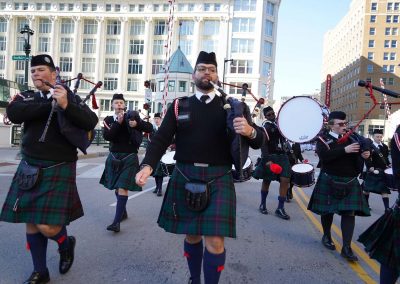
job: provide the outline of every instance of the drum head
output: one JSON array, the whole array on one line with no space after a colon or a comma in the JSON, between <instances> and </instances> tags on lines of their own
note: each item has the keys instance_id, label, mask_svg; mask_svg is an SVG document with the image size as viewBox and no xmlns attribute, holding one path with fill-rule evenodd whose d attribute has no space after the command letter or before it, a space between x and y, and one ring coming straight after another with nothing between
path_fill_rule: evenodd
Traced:
<instances>
[{"instance_id":1,"label":"drum head","mask_svg":"<svg viewBox=\"0 0 400 284\"><path fill-rule=\"evenodd\" d=\"M313 166L309 164L305 164L307 163L303 164L296 164L293 166L292 167L292 171L298 173L307 173L313 170Z\"/></svg>"},{"instance_id":2,"label":"drum head","mask_svg":"<svg viewBox=\"0 0 400 284\"><path fill-rule=\"evenodd\" d=\"M301 143L308 142L314 139L320 131L323 125L323 112L320 104L315 100L306 96L301 96L297 97L293 97L284 103L278 113L277 122L278 127L282 135L289 140L294 142Z\"/></svg>"},{"instance_id":3,"label":"drum head","mask_svg":"<svg viewBox=\"0 0 400 284\"><path fill-rule=\"evenodd\" d=\"M171 151L167 153L162 156L161 161L162 163L167 164L175 164L174 155L175 155L175 151Z\"/></svg>"},{"instance_id":4,"label":"drum head","mask_svg":"<svg viewBox=\"0 0 400 284\"><path fill-rule=\"evenodd\" d=\"M384 170L384 173L389 175L393 175L393 169L392 168L388 168Z\"/></svg>"}]
</instances>

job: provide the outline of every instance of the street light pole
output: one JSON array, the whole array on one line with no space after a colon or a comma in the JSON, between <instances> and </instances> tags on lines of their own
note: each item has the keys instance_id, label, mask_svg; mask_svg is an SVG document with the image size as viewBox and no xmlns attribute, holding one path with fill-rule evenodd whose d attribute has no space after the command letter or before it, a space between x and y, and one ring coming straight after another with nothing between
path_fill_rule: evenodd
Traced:
<instances>
[{"instance_id":1,"label":"street light pole","mask_svg":"<svg viewBox=\"0 0 400 284\"><path fill-rule=\"evenodd\" d=\"M31 29L30 28L28 24L26 24L23 29L21 29L20 33L24 35L25 42L24 43L24 49L26 57L25 58L25 69L24 84L27 91L28 89L28 70L29 56L31 51L30 38L34 33L35 32Z\"/></svg>"}]
</instances>

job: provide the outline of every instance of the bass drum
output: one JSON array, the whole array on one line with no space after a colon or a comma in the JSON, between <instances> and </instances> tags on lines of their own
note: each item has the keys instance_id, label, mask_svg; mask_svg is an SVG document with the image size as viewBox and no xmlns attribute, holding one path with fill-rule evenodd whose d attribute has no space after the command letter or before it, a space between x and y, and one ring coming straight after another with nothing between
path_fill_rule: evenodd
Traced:
<instances>
[{"instance_id":1,"label":"bass drum","mask_svg":"<svg viewBox=\"0 0 400 284\"><path fill-rule=\"evenodd\" d=\"M294 97L286 101L282 106L278 113L277 122L278 129L285 138L293 142L299 143L303 143L311 141L318 135L324 124L324 118L327 114L327 109L322 106L319 102L312 98L307 96L297 96L299 97Z\"/></svg>"},{"instance_id":2,"label":"bass drum","mask_svg":"<svg viewBox=\"0 0 400 284\"><path fill-rule=\"evenodd\" d=\"M240 174L240 172L235 170L235 166L233 164L232 167L232 175L234 182L243 182L248 180L251 179L253 170L253 164L250 158L248 157L242 169L243 175L241 179Z\"/></svg>"}]
</instances>

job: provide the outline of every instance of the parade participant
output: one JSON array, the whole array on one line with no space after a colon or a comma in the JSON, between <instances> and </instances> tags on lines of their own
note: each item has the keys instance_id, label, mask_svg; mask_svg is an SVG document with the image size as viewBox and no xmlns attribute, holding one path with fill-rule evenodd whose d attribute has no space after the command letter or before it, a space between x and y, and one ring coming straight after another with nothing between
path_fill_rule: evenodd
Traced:
<instances>
[{"instance_id":1,"label":"parade participant","mask_svg":"<svg viewBox=\"0 0 400 284\"><path fill-rule=\"evenodd\" d=\"M266 201L269 191L271 181L275 180L280 181L278 201L278 207L275 211L275 215L288 221L291 217L285 212L284 205L289 187L290 169L289 158L285 151L285 146L287 142L280 133L275 121L275 111L269 106L263 109L264 116L266 119L263 124L263 126L268 134L268 138L263 147L267 149L259 166L264 168L259 172L263 172L263 181L261 187L261 203L258 210L263 214L268 214L268 211L266 207ZM278 175L269 170L268 167L267 161L278 164L282 169L281 173Z\"/></svg>"},{"instance_id":2,"label":"parade participant","mask_svg":"<svg viewBox=\"0 0 400 284\"><path fill-rule=\"evenodd\" d=\"M161 126L149 145L139 173L135 178L139 186L143 186L162 155L170 144L175 133L176 152L175 157L176 163L175 169L170 179L158 220L158 225L168 232L176 234L185 234L184 251L190 272L190 278L189 283L200 283L202 261L203 265L205 284L218 284L221 272L224 268L226 251L224 245L224 237L236 237L236 196L231 171L233 159L230 155L230 142L228 138L226 115L221 98L216 95L214 88L209 81L218 82L217 65L215 54L201 51L197 59L194 72L192 76L196 87L195 95L185 99L176 100L168 110ZM249 125L246 119L241 116L233 120L235 132L243 136L252 148L259 148L263 141L263 134L255 124ZM203 254L203 243L202 236L205 236L205 248Z\"/></svg>"},{"instance_id":3,"label":"parade participant","mask_svg":"<svg viewBox=\"0 0 400 284\"><path fill-rule=\"evenodd\" d=\"M152 175L155 179L156 187L153 192L154 193L158 195L156 196L162 196L162 189L163 179L166 174L163 170L160 161L157 165L156 169L152 174ZM154 116L153 132L152 133L150 139L153 137L158 130L161 125L162 122L161 113L156 113Z\"/></svg>"},{"instance_id":4,"label":"parade participant","mask_svg":"<svg viewBox=\"0 0 400 284\"><path fill-rule=\"evenodd\" d=\"M107 227L108 231L120 232L120 223L123 219L124 215L127 216L126 211L126 205L128 198L128 191L139 191L142 189L134 183L134 175L139 171L138 150L143 138L143 132L151 132L153 127L151 123L142 120L137 111L131 111L125 112L126 102L122 94L114 94L112 100L112 105L114 112L114 116L107 116L104 120L103 136L105 140L110 141L110 152L107 158L104 171L100 180L100 183L110 190L115 190L117 201L115 216L112 224Z\"/></svg>"},{"instance_id":5,"label":"parade participant","mask_svg":"<svg viewBox=\"0 0 400 284\"><path fill-rule=\"evenodd\" d=\"M59 269L60 274L66 274L73 264L76 239L72 236L68 236L66 227L71 222L83 216L83 210L76 185L76 173L77 147L71 144L61 132L57 115L51 117L50 124L46 127L47 122L52 109L52 104L68 120L79 128L89 131L93 130L98 121L97 116L85 105L80 105L80 98L74 95L68 87L62 85L56 80L57 74L53 59L48 55L43 55L32 56L31 63L31 78L34 85L40 92L27 91L17 95L7 108L7 115L12 122L19 124L24 123L24 129L21 150L22 158L12 182L0 216L0 221L16 223L26 223L26 229L27 247L31 253L34 269L33 273L24 283L30 284L47 283L50 279L46 258L48 239L57 241L60 256ZM39 141L45 128L48 137L42 142ZM54 85L54 90L48 86L44 82Z\"/></svg>"},{"instance_id":6,"label":"parade participant","mask_svg":"<svg viewBox=\"0 0 400 284\"><path fill-rule=\"evenodd\" d=\"M367 171L365 174L365 179L363 185L364 197L365 195L368 205L369 203L369 196L370 192L381 194L384 205L385 210L389 208L389 199L388 194L390 194L390 189L387 188L385 180L385 175L384 170L389 167L390 163L388 158L389 154L389 149L387 145L382 142L383 136L383 130L375 129L373 132L373 137L371 153L371 157L365 161Z\"/></svg>"},{"instance_id":7,"label":"parade participant","mask_svg":"<svg viewBox=\"0 0 400 284\"><path fill-rule=\"evenodd\" d=\"M294 143L289 141L288 144L289 148L288 155L290 166L291 167L296 164L300 162L303 162L304 159L301 152L301 148L299 143ZM287 193L286 200L288 202L290 202L291 199L293 199L293 194L292 192L293 184L290 180L290 185Z\"/></svg>"},{"instance_id":8,"label":"parade participant","mask_svg":"<svg viewBox=\"0 0 400 284\"><path fill-rule=\"evenodd\" d=\"M320 159L321 165L321 171L309 202L308 209L321 216L321 221L324 234L322 238L322 244L331 251L336 249L331 237L331 229L334 213L341 215L341 227L343 239L343 246L340 255L350 261L358 261L357 257L352 253L351 244L355 223L355 216L369 216L370 214L366 201L362 194L362 190L357 178L361 170L359 166L359 155L364 159L369 158L371 152L367 151L360 152L360 143L353 143L349 140L341 144L337 142L346 131L346 114L341 111L334 111L329 114L329 122L330 132L317 140L316 151Z\"/></svg>"}]
</instances>

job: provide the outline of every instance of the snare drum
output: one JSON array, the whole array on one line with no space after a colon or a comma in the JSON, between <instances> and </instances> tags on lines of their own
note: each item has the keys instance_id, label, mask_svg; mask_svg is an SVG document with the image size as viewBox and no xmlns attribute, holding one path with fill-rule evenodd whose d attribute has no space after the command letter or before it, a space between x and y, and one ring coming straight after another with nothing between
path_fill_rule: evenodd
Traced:
<instances>
[{"instance_id":1,"label":"snare drum","mask_svg":"<svg viewBox=\"0 0 400 284\"><path fill-rule=\"evenodd\" d=\"M308 187L312 186L315 182L314 171L314 169L312 165L307 163L304 163L300 164L296 164L291 168L292 170L291 183L292 183L298 187Z\"/></svg>"},{"instance_id":2,"label":"snare drum","mask_svg":"<svg viewBox=\"0 0 400 284\"><path fill-rule=\"evenodd\" d=\"M161 161L161 166L162 170L166 176L171 176L173 171L175 167L176 162L174 159L175 151L170 151L162 156Z\"/></svg>"},{"instance_id":3,"label":"snare drum","mask_svg":"<svg viewBox=\"0 0 400 284\"><path fill-rule=\"evenodd\" d=\"M243 182L248 180L251 178L253 170L253 164L250 158L248 157L242 169L243 174L243 178L241 179L239 171L236 171L234 165L232 165L232 174L234 182Z\"/></svg>"},{"instance_id":4,"label":"snare drum","mask_svg":"<svg viewBox=\"0 0 400 284\"><path fill-rule=\"evenodd\" d=\"M395 180L393 174L393 170L391 167L384 170L385 178L386 187L391 190L397 191L396 187L395 186Z\"/></svg>"},{"instance_id":5,"label":"snare drum","mask_svg":"<svg viewBox=\"0 0 400 284\"><path fill-rule=\"evenodd\" d=\"M299 97L294 97L286 101L282 106L278 113L277 122L278 129L285 138L293 142L302 143L308 142L314 139L322 129L326 110L323 107L318 101L307 96L297 96Z\"/></svg>"}]
</instances>

